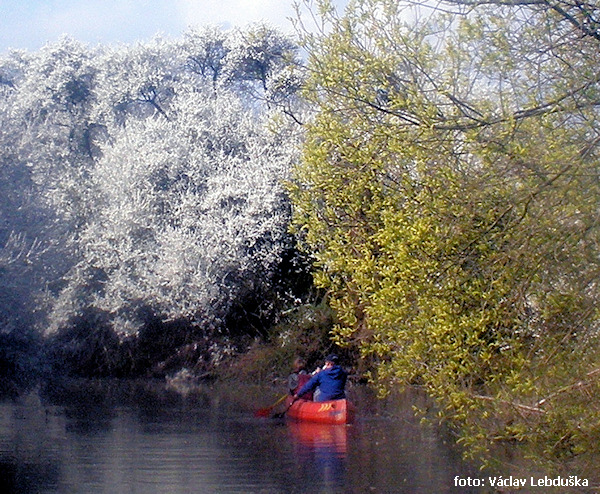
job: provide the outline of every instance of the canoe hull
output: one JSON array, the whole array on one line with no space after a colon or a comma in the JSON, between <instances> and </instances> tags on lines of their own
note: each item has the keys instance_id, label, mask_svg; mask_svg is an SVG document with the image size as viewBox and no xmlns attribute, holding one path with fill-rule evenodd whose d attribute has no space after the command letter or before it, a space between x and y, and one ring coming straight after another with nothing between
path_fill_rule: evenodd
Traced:
<instances>
[{"instance_id":1,"label":"canoe hull","mask_svg":"<svg viewBox=\"0 0 600 494\"><path fill-rule=\"evenodd\" d=\"M292 404L292 399L288 398L287 406L290 406L285 416L294 421L327 424L346 424L354 422L355 409L351 402L345 399L320 402L316 402L300 399Z\"/></svg>"}]
</instances>

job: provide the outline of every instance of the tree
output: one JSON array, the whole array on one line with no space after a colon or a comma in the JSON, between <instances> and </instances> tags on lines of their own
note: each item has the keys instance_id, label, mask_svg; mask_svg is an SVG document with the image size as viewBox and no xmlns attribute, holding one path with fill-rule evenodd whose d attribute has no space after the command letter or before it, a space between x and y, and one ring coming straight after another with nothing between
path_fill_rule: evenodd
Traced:
<instances>
[{"instance_id":1,"label":"tree","mask_svg":"<svg viewBox=\"0 0 600 494\"><path fill-rule=\"evenodd\" d=\"M216 26L208 26L203 28L190 30L184 34L184 40L182 44L185 51L189 53L187 60L187 66L191 71L204 77L210 77L214 85L221 80L225 64L225 59L229 51L226 45L228 37L227 34Z\"/></svg>"},{"instance_id":2,"label":"tree","mask_svg":"<svg viewBox=\"0 0 600 494\"><path fill-rule=\"evenodd\" d=\"M163 320L185 320L210 332L223 329L228 312L250 294L254 297L266 293L284 252L291 247L287 238L288 207L279 182L285 177L293 154L279 144L280 137L267 128L268 118L248 117L237 95L225 90L215 94L207 87L204 92L193 91L179 96L171 107L176 119L153 119L129 123L103 150L103 157L92 173L96 213L80 233L82 260L72 271L55 315L55 326L60 327L83 307L94 307L112 315L113 330L124 337L136 334L144 324L144 309L149 309Z\"/></svg>"},{"instance_id":3,"label":"tree","mask_svg":"<svg viewBox=\"0 0 600 494\"><path fill-rule=\"evenodd\" d=\"M359 347L383 393L400 384L420 383L438 402L441 415L462 425L463 440L472 445L485 438L527 439L545 444L550 456L575 455L595 447L596 433L584 424L595 423L598 411L577 385L596 390L596 342L598 288L597 215L595 209L600 193L597 182L598 124L598 40L591 30L598 11L585 2L568 9L564 2L441 2L425 15L426 5L412 11L410 2L367 0L353 2L342 17L326 2L318 3L324 31L303 38L310 57L308 95L320 110L309 128L303 158L291 186L296 228L317 262L316 283L330 291L330 301L341 321L334 334L339 343Z\"/></svg>"},{"instance_id":4,"label":"tree","mask_svg":"<svg viewBox=\"0 0 600 494\"><path fill-rule=\"evenodd\" d=\"M28 331L44 323L44 295L57 287L60 277L69 266L74 254L64 247L70 244L70 232L86 214L83 205L79 181L85 174L93 160L90 110L94 103L93 85L96 72L84 47L65 37L53 46L48 46L35 55L13 52L2 63L3 94L2 101L1 161L2 191L0 205L0 244L3 248L3 286L14 302L2 301L2 312L10 320L18 319L18 331Z\"/></svg>"},{"instance_id":5,"label":"tree","mask_svg":"<svg viewBox=\"0 0 600 494\"><path fill-rule=\"evenodd\" d=\"M38 58L15 50L0 61L0 132L0 347L0 378L2 395L16 395L20 390L34 384L39 372L39 334L36 330L45 323L44 294L53 288L52 281L58 278L68 263L68 257L61 253L59 245L64 238L65 230L59 222L49 197L44 194L44 187L56 185L44 171L57 165L56 161L45 162L55 157L50 149L39 162L39 146L34 137L40 140L46 137L44 130L54 127L57 121L46 117L43 125L35 112L51 103L37 91L25 98L19 89L28 82L29 71L39 63ZM59 139L52 143L60 148ZM33 107L27 105L32 100L36 102ZM59 106L62 110L65 106L63 101Z\"/></svg>"},{"instance_id":6,"label":"tree","mask_svg":"<svg viewBox=\"0 0 600 494\"><path fill-rule=\"evenodd\" d=\"M33 54L16 52L0 61L1 178L0 219L0 275L4 284L0 294L0 328L33 328L41 333L59 335L52 341L62 347L54 353L60 359L85 357L88 364L101 366L103 374L127 368L101 352L128 353L141 332L151 339L161 331L177 333L172 339L175 346L197 338L218 355L217 333L225 346L229 336L261 334L283 304L290 301L283 267L294 251L287 228L290 206L281 185L295 157L300 128L265 98L265 90L247 86L255 70L242 59L239 72L227 56L236 34L208 28L189 32L182 40L155 39L132 46L89 48L65 37ZM264 45L274 52L266 57L260 85L270 87L271 76L283 72L288 61L282 54L295 51L288 38L271 29L254 33L255 56ZM291 98L296 88L280 83L279 106L293 107L285 102L285 93ZM76 369L94 371L83 364Z\"/></svg>"},{"instance_id":7,"label":"tree","mask_svg":"<svg viewBox=\"0 0 600 494\"><path fill-rule=\"evenodd\" d=\"M225 59L225 68L231 80L238 82L242 81L257 82L265 92L268 88L268 81L272 75L283 67L288 67L297 62L297 46L293 39L274 28L265 24L253 24L244 29L238 29L232 32L227 41L228 52Z\"/></svg>"},{"instance_id":8,"label":"tree","mask_svg":"<svg viewBox=\"0 0 600 494\"><path fill-rule=\"evenodd\" d=\"M145 118L157 115L169 119L169 105L175 95L176 88L184 64L182 51L177 44L157 36L150 42L137 44L133 46L124 46L119 49L106 50L99 62L102 67L102 76L99 82L99 94L100 110L107 120L107 124L116 123L123 126L129 116Z\"/></svg>"}]
</instances>

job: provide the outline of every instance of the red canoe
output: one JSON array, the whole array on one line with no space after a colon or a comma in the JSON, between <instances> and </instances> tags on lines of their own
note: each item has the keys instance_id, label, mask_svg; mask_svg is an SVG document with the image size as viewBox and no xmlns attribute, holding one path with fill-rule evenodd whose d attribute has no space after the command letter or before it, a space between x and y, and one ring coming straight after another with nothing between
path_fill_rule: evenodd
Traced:
<instances>
[{"instance_id":1,"label":"red canoe","mask_svg":"<svg viewBox=\"0 0 600 494\"><path fill-rule=\"evenodd\" d=\"M325 424L347 424L354 422L355 408L347 399L318 402L299 399L292 404L292 398L290 397L286 400L289 407L285 416L294 421L309 422Z\"/></svg>"}]
</instances>

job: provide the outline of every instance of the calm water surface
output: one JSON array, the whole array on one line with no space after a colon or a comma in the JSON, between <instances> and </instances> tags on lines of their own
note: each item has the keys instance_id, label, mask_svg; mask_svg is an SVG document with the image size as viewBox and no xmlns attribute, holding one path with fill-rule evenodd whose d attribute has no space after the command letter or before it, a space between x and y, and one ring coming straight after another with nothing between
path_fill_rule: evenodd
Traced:
<instances>
[{"instance_id":1,"label":"calm water surface","mask_svg":"<svg viewBox=\"0 0 600 494\"><path fill-rule=\"evenodd\" d=\"M33 393L15 402L0 402L0 485L2 492L31 493L366 493L462 493L470 490L454 487L454 476L474 475L444 440L440 431L420 427L410 415L391 418L379 405L358 396L359 418L353 426L329 426L287 423L281 420L256 418L249 407L210 390L183 395L173 392L158 392L141 384L121 386L97 384Z\"/></svg>"}]
</instances>

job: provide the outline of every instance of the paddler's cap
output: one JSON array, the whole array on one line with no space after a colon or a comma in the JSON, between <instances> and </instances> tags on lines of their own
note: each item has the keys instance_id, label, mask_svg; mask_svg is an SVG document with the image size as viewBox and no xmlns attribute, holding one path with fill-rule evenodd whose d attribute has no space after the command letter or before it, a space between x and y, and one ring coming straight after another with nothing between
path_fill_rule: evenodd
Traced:
<instances>
[{"instance_id":1,"label":"paddler's cap","mask_svg":"<svg viewBox=\"0 0 600 494\"><path fill-rule=\"evenodd\" d=\"M338 361L338 356L334 354L331 354L326 357L325 362L330 362L336 364Z\"/></svg>"}]
</instances>

